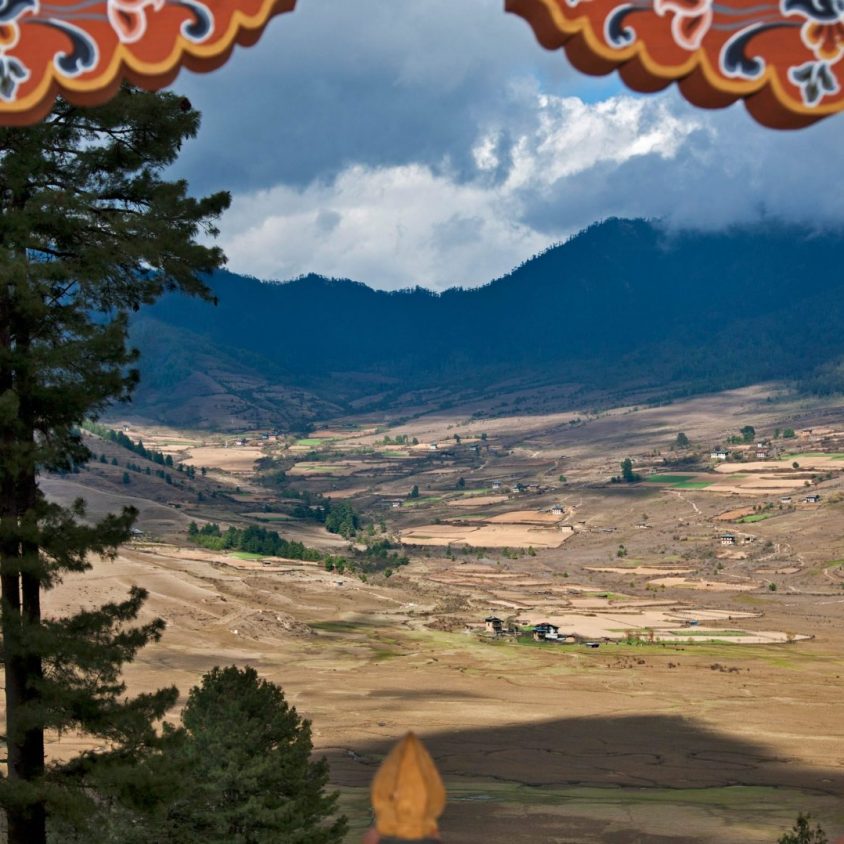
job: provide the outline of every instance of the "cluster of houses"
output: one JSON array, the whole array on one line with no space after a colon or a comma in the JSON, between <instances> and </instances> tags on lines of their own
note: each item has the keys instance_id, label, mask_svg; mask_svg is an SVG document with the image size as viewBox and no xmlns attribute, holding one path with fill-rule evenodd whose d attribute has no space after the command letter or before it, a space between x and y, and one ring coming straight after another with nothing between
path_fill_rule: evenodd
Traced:
<instances>
[{"instance_id":1,"label":"cluster of houses","mask_svg":"<svg viewBox=\"0 0 844 844\"><path fill-rule=\"evenodd\" d=\"M746 545L749 542L753 542L755 537L745 534L740 539L733 533L722 533L719 538L722 545L737 545L741 541L742 545Z\"/></svg>"},{"instance_id":2,"label":"cluster of houses","mask_svg":"<svg viewBox=\"0 0 844 844\"><path fill-rule=\"evenodd\" d=\"M550 623L544 622L534 626L532 630L532 636L535 641L549 641L554 642L575 641L574 637L561 634L559 627Z\"/></svg>"},{"instance_id":3,"label":"cluster of houses","mask_svg":"<svg viewBox=\"0 0 844 844\"><path fill-rule=\"evenodd\" d=\"M561 633L559 626L546 622L535 624L531 629L532 638L536 641L562 643L566 642L571 643L581 641L573 634ZM497 636L517 633L518 629L512 626L505 630L505 622L496 616L490 615L485 620L485 632ZM588 646L597 647L597 643L585 642Z\"/></svg>"},{"instance_id":4,"label":"cluster of houses","mask_svg":"<svg viewBox=\"0 0 844 844\"><path fill-rule=\"evenodd\" d=\"M755 454L755 460L767 460L778 456L775 448L770 441L764 440L756 443L751 447L750 451ZM730 455L730 450L725 447L718 447L711 450L710 459L720 462L724 462L728 460ZM737 450L745 451L745 446L738 446Z\"/></svg>"},{"instance_id":5,"label":"cluster of houses","mask_svg":"<svg viewBox=\"0 0 844 844\"><path fill-rule=\"evenodd\" d=\"M516 482L507 484L498 478L491 481L491 489L494 491L501 491L507 488L513 494L522 494L526 493L533 494L541 494L547 491L547 488L537 483L524 484L520 482Z\"/></svg>"}]
</instances>

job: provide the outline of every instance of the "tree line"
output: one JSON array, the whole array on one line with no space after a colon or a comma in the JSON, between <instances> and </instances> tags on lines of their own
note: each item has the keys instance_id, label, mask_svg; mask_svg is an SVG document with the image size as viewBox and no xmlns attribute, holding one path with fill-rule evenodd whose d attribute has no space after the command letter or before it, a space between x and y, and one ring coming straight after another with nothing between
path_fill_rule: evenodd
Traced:
<instances>
[{"instance_id":1,"label":"tree line","mask_svg":"<svg viewBox=\"0 0 844 844\"><path fill-rule=\"evenodd\" d=\"M163 452L145 447L142 441L135 442L123 432L112 429L90 420L86 420L81 424L84 429L118 445L152 462L169 467L174 467L174 461L172 455L165 455Z\"/></svg>"},{"instance_id":2,"label":"tree line","mask_svg":"<svg viewBox=\"0 0 844 844\"><path fill-rule=\"evenodd\" d=\"M326 555L315 549L306 547L302 542L285 540L276 532L261 527L251 526L241 529L229 526L224 532L217 523L208 523L199 528L196 522L191 522L188 528L188 535L195 544L213 550L228 550L307 561L322 562Z\"/></svg>"},{"instance_id":3,"label":"tree line","mask_svg":"<svg viewBox=\"0 0 844 844\"><path fill-rule=\"evenodd\" d=\"M399 553L388 538L368 539L364 549L351 557L328 554L306 546L298 541L285 539L276 531L256 526L238 528L231 526L224 530L216 523L208 523L200 527L196 522L191 522L188 528L188 536L193 543L212 550L223 551L237 551L245 553L323 563L327 571L360 573L364 575L382 571L390 576L395 569L410 564L407 556Z\"/></svg>"}]
</instances>

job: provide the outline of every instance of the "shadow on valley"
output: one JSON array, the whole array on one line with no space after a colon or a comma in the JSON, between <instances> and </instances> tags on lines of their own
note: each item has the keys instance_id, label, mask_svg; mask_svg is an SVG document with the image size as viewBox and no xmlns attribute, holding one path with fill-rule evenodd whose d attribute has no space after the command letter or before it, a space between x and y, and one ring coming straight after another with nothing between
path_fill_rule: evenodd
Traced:
<instances>
[{"instance_id":1,"label":"shadow on valley","mask_svg":"<svg viewBox=\"0 0 844 844\"><path fill-rule=\"evenodd\" d=\"M680 716L646 716L575 718L426 734L422 737L441 771L451 795L443 822L447 842L489 841L610 842L614 844L778 840L766 830L760 837L722 836L731 823L761 823L764 828L785 830L798 811L810 809L824 816L829 828L844 820L830 810L844 787L844 771L814 768L796 759L779 756L766 745L716 732ZM340 786L368 786L380 761L393 745L393 739L328 751L333 781ZM542 708L541 695L524 706ZM693 827L683 828L684 812ZM399 711L391 716L401 724Z\"/></svg>"},{"instance_id":2,"label":"shadow on valley","mask_svg":"<svg viewBox=\"0 0 844 844\"><path fill-rule=\"evenodd\" d=\"M694 788L738 785L801 788L836 794L844 792L844 770L815 769L795 759L778 756L770 747L711 730L679 716L647 716L575 718L427 734L422 737L444 776L500 779L535 786L598 785L675 788ZM345 750L328 753L335 777L350 784L368 783L373 770L395 742L391 740L350 747L356 761ZM525 703L526 707L542 708L541 695ZM400 712L393 712L390 719L401 722Z\"/></svg>"}]
</instances>

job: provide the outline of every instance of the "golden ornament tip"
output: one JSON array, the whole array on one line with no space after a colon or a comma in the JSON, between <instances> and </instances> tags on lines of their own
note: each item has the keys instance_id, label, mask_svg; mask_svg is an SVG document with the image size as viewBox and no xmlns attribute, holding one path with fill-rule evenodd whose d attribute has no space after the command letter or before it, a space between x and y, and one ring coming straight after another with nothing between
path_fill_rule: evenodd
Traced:
<instances>
[{"instance_id":1,"label":"golden ornament tip","mask_svg":"<svg viewBox=\"0 0 844 844\"><path fill-rule=\"evenodd\" d=\"M378 831L381 835L402 839L415 840L438 837L437 820L445 808L446 792L438 770L426 748L413 732L409 732L389 753L376 774L372 784L371 797Z\"/></svg>"}]
</instances>

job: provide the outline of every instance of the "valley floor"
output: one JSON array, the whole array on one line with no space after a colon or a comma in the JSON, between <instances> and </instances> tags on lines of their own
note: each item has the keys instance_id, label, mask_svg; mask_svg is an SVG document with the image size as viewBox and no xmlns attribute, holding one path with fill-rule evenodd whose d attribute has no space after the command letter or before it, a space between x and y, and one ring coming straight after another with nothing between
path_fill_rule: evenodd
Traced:
<instances>
[{"instance_id":1,"label":"valley floor","mask_svg":"<svg viewBox=\"0 0 844 844\"><path fill-rule=\"evenodd\" d=\"M91 501L105 509L131 495L141 500L143 536L84 576L68 578L50 597L49 610L58 613L122 594L135 582L151 592L144 614L166 618L168 631L126 673L133 692L173 683L185 694L202 672L217 664L248 663L282 686L289 700L312 721L316 751L326 754L356 841L369 822L367 787L381 759L408 728L421 734L444 775L450 798L441 828L448 844L525 841L630 844L637 842L775 842L800 812L810 811L832 837L844 833L844 728L840 714L844 668L844 532L841 473L832 462L811 472L820 503L780 506L779 498L754 489L711 491L707 481L659 480L621 487L606 482L625 455L654 472L680 429L706 451L751 418L759 431L790 423L803 429L844 430L844 409L830 405L771 404L758 389L637 412L619 411L576 426L566 420L427 418L388 431L417 438L419 446L380 448L389 455L351 455L349 442L373 445L384 436L362 423L353 436L338 427L299 445L256 439L258 451L302 464L294 455L331 450L309 464L340 465L336 472L299 475L295 485L340 495L386 523L386 535L402 539L411 562L388 578L327 571L321 564L273 558L249 559L189 546L185 532L190 519L264 525L333 553L347 546L343 539L269 509L266 488L255 485L250 461L235 461L232 445L196 442L198 467L215 446L227 465L209 466L208 483L228 484L232 497L202 500L185 488L109 487L107 463ZM482 523L557 532L566 542L482 547L412 542L442 524L470 525ZM551 620L579 637L569 645L535 642L526 636L487 636L483 619L491 612L520 628ZM789 451L788 464L838 459L807 438ZM92 481L84 474L44 482L51 495L67 499ZM463 440L448 458L429 457L430 443L456 434ZM543 486L536 494L492 490L499 477ZM85 740L64 736L51 744L51 754L67 755ZM143 430L145 443L163 442L174 432ZM186 445L173 439L172 454L190 461ZM735 547L720 544L725 530L738 537ZM549 507L559 502L565 513L549 520ZM723 473L699 469L692 476L722 477ZM735 521L760 512L766 518L746 523ZM474 495L475 507L451 506ZM421 504L406 496L416 483ZM402 506L382 505L401 496Z\"/></svg>"}]
</instances>

